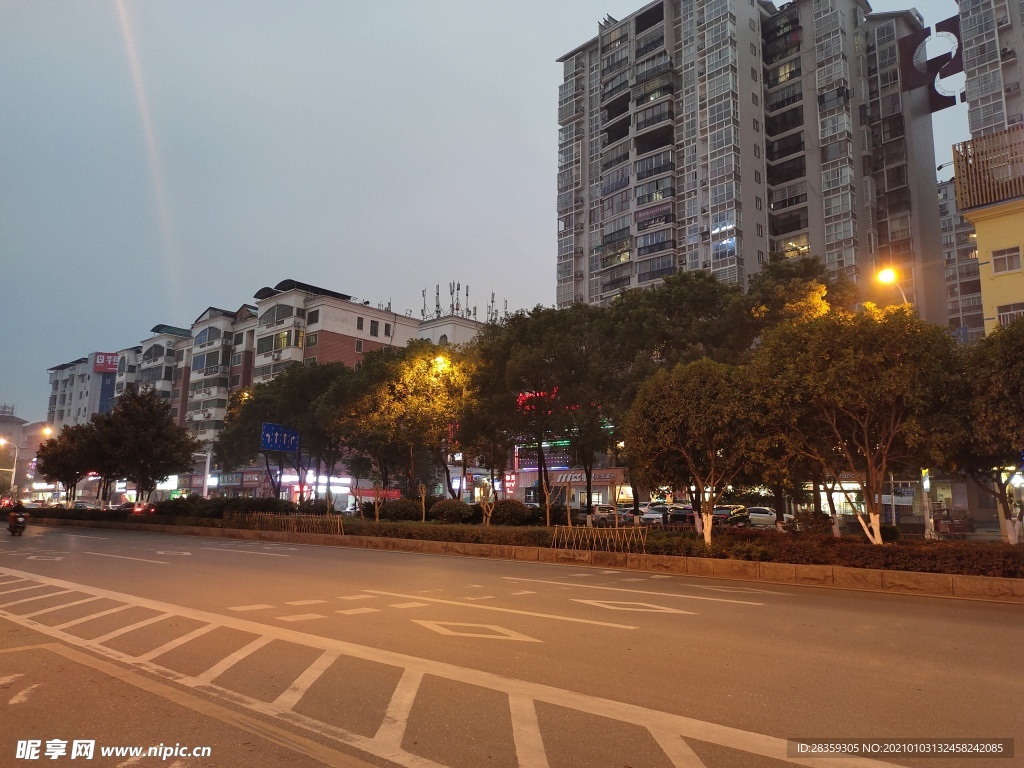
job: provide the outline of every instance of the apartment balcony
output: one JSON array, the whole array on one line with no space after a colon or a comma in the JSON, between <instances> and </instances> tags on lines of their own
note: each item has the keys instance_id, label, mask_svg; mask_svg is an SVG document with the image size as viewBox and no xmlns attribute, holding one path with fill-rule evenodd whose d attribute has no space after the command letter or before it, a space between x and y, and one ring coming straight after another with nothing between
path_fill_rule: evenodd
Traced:
<instances>
[{"instance_id":1,"label":"apartment balcony","mask_svg":"<svg viewBox=\"0 0 1024 768\"><path fill-rule=\"evenodd\" d=\"M642 171L638 172L636 176L638 181L668 172L674 171L676 166L674 162L670 162Z\"/></svg>"},{"instance_id":2,"label":"apartment balcony","mask_svg":"<svg viewBox=\"0 0 1024 768\"><path fill-rule=\"evenodd\" d=\"M602 104L611 99L619 94L629 90L631 86L628 80L618 84L602 93L601 100Z\"/></svg>"},{"instance_id":3,"label":"apartment balcony","mask_svg":"<svg viewBox=\"0 0 1024 768\"><path fill-rule=\"evenodd\" d=\"M664 35L661 35L650 41L644 41L636 47L635 55L637 59L662 48L665 46L665 42Z\"/></svg>"},{"instance_id":4,"label":"apartment balcony","mask_svg":"<svg viewBox=\"0 0 1024 768\"><path fill-rule=\"evenodd\" d=\"M670 71L673 65L671 61L667 61L642 71L637 71L636 77L637 84L644 83L657 76Z\"/></svg>"},{"instance_id":5,"label":"apartment balcony","mask_svg":"<svg viewBox=\"0 0 1024 768\"><path fill-rule=\"evenodd\" d=\"M582 118L585 111L585 106L581 100L575 100L559 107L558 116L558 124L564 125Z\"/></svg>"},{"instance_id":6,"label":"apartment balcony","mask_svg":"<svg viewBox=\"0 0 1024 768\"><path fill-rule=\"evenodd\" d=\"M1024 123L1019 123L1003 131L954 145L954 161L958 208L962 211L1024 197Z\"/></svg>"},{"instance_id":7,"label":"apartment balcony","mask_svg":"<svg viewBox=\"0 0 1024 768\"><path fill-rule=\"evenodd\" d=\"M631 280L631 276L628 275L609 280L600 284L600 293L606 293L629 287Z\"/></svg>"},{"instance_id":8,"label":"apartment balcony","mask_svg":"<svg viewBox=\"0 0 1024 768\"><path fill-rule=\"evenodd\" d=\"M639 133L673 119L675 117L671 109L658 115L653 116L640 121L636 125L635 132Z\"/></svg>"}]
</instances>

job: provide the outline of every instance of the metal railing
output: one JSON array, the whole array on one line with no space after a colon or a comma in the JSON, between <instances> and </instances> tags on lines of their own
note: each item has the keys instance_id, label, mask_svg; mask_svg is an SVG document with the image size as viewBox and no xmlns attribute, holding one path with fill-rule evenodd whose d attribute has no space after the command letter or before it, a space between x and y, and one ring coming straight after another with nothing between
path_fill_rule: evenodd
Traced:
<instances>
[{"instance_id":1,"label":"metal railing","mask_svg":"<svg viewBox=\"0 0 1024 768\"><path fill-rule=\"evenodd\" d=\"M1017 124L1007 130L954 145L954 157L958 207L965 210L1024 197L1024 124Z\"/></svg>"},{"instance_id":2,"label":"metal railing","mask_svg":"<svg viewBox=\"0 0 1024 768\"><path fill-rule=\"evenodd\" d=\"M236 523L245 528L257 530L340 535L345 533L341 514L286 514L259 512L257 513L228 513L224 515L225 522Z\"/></svg>"},{"instance_id":3,"label":"metal railing","mask_svg":"<svg viewBox=\"0 0 1024 768\"><path fill-rule=\"evenodd\" d=\"M555 526L551 548L573 550L602 551L632 553L645 553L647 528L638 526L628 526L617 528L596 528L581 526Z\"/></svg>"}]
</instances>

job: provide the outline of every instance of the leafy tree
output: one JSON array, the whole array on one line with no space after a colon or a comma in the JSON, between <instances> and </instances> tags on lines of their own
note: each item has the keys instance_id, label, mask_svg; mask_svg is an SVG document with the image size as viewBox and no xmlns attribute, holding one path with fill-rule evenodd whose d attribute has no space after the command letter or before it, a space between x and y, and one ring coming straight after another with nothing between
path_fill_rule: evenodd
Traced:
<instances>
[{"instance_id":1,"label":"leafy tree","mask_svg":"<svg viewBox=\"0 0 1024 768\"><path fill-rule=\"evenodd\" d=\"M741 369L706 359L702 359L656 374L640 388L626 423L626 442L635 457L635 470L651 485L667 485L676 489L696 487L695 512L700 512L700 524L706 544L711 545L713 510L729 486L750 461L754 427L749 405L748 382Z\"/></svg>"},{"instance_id":2,"label":"leafy tree","mask_svg":"<svg viewBox=\"0 0 1024 768\"><path fill-rule=\"evenodd\" d=\"M88 424L66 426L57 437L51 438L42 443L37 451L36 466L37 472L50 482L58 482L63 486L65 501L69 506L76 496L78 483L88 474L90 460L87 443Z\"/></svg>"},{"instance_id":3,"label":"leafy tree","mask_svg":"<svg viewBox=\"0 0 1024 768\"><path fill-rule=\"evenodd\" d=\"M158 484L173 474L189 471L193 465L193 454L200 449L201 443L191 437L188 431L174 423L168 406L153 389L142 392L126 390L117 400L110 415L109 428L117 440L116 463L125 479L135 484L139 498L149 499Z\"/></svg>"},{"instance_id":4,"label":"leafy tree","mask_svg":"<svg viewBox=\"0 0 1024 768\"><path fill-rule=\"evenodd\" d=\"M936 462L956 431L950 408L956 399L958 366L954 341L943 328L926 323L904 306L879 310L870 304L860 314L837 311L802 321L783 323L766 334L751 363L751 374L758 383L754 391L761 427L783 439L789 450L811 464L819 477L839 478L845 474L857 478L867 515L865 519L848 493L848 501L869 540L881 545L881 495L887 474Z\"/></svg>"},{"instance_id":5,"label":"leafy tree","mask_svg":"<svg viewBox=\"0 0 1024 768\"><path fill-rule=\"evenodd\" d=\"M965 422L961 440L951 453L950 462L953 468L969 475L981 490L994 498L999 507L1004 537L1011 543L1019 543L1021 539L1021 522L1016 517L1009 485L1013 476L1022 469L1024 446L1024 319L1020 319L988 335L967 351L966 392L960 401Z\"/></svg>"}]
</instances>

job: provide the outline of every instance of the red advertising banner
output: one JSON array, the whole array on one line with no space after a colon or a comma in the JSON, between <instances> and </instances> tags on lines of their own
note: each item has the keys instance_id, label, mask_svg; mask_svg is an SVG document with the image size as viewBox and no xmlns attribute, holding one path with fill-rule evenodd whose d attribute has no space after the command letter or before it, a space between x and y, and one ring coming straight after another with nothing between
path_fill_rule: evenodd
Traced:
<instances>
[{"instance_id":1,"label":"red advertising banner","mask_svg":"<svg viewBox=\"0 0 1024 768\"><path fill-rule=\"evenodd\" d=\"M350 488L350 494L362 499L373 500L376 491L372 488ZM398 489L381 489L379 492L382 498L389 500L397 499L401 497L401 491Z\"/></svg>"},{"instance_id":2,"label":"red advertising banner","mask_svg":"<svg viewBox=\"0 0 1024 768\"><path fill-rule=\"evenodd\" d=\"M94 372L105 373L116 373L118 368L118 360L119 358L117 353L107 353L95 352Z\"/></svg>"},{"instance_id":3,"label":"red advertising banner","mask_svg":"<svg viewBox=\"0 0 1024 768\"><path fill-rule=\"evenodd\" d=\"M517 488L517 473L513 472L504 472L504 488L507 493L512 493Z\"/></svg>"}]
</instances>

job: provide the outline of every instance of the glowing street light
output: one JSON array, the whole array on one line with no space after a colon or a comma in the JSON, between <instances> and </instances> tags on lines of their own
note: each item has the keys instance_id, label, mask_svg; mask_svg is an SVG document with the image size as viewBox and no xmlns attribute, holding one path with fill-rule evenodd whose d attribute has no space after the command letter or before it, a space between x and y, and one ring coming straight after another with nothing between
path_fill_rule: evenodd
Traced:
<instances>
[{"instance_id":1,"label":"glowing street light","mask_svg":"<svg viewBox=\"0 0 1024 768\"><path fill-rule=\"evenodd\" d=\"M883 284L894 285L898 288L904 304L909 304L907 297L898 280L896 271L891 268L884 268L876 274L876 279Z\"/></svg>"}]
</instances>

